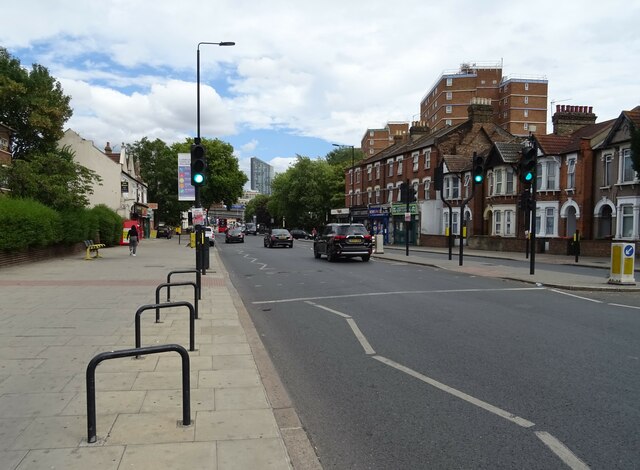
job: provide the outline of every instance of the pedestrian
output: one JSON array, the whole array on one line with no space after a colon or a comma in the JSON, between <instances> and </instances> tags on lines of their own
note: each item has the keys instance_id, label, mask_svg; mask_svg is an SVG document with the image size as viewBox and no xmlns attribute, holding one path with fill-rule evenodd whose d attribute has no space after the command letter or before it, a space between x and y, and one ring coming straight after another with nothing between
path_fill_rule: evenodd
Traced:
<instances>
[{"instance_id":1,"label":"pedestrian","mask_svg":"<svg viewBox=\"0 0 640 470\"><path fill-rule=\"evenodd\" d=\"M315 239L317 235L317 231L315 227L313 227L311 234L313 239L314 238Z\"/></svg>"},{"instance_id":2,"label":"pedestrian","mask_svg":"<svg viewBox=\"0 0 640 470\"><path fill-rule=\"evenodd\" d=\"M130 229L127 234L127 240L129 240L130 257L131 256L136 256L136 252L139 239L138 234L138 232L135 225L132 225Z\"/></svg>"}]
</instances>

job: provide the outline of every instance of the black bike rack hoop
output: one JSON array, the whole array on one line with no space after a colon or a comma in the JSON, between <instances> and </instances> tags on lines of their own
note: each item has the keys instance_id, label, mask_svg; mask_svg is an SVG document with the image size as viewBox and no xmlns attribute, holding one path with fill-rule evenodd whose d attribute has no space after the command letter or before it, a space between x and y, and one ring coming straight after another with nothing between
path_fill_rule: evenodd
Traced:
<instances>
[{"instance_id":1,"label":"black bike rack hoop","mask_svg":"<svg viewBox=\"0 0 640 470\"><path fill-rule=\"evenodd\" d=\"M195 318L198 319L198 295L197 293L198 289L196 283L192 282L179 282L175 283L164 283L157 286L155 294L155 300L156 304L160 305L160 292L163 287L167 287L168 290L172 286L185 286L189 285L193 286L194 290L194 302L193 304L195 308ZM160 322L159 306L156 310L156 323Z\"/></svg>"},{"instance_id":2,"label":"black bike rack hoop","mask_svg":"<svg viewBox=\"0 0 640 470\"><path fill-rule=\"evenodd\" d=\"M201 278L201 274L200 270L194 268L194 269L177 270L171 271L167 274L167 283L171 283L171 277L173 274L177 274L196 273L196 282L198 290L198 298L202 300ZM171 301L170 298L170 285L167 289L167 302Z\"/></svg>"},{"instance_id":3,"label":"black bike rack hoop","mask_svg":"<svg viewBox=\"0 0 640 470\"><path fill-rule=\"evenodd\" d=\"M176 344L167 344L131 349L102 352L92 358L87 366L86 375L87 411L87 416L88 442L93 443L97 441L96 432L96 411L95 388L95 369L104 360L150 354L154 354L174 351L180 354L182 361L183 414L182 423L185 427L191 425L190 412L190 361L189 354L183 346Z\"/></svg>"},{"instance_id":4,"label":"black bike rack hoop","mask_svg":"<svg viewBox=\"0 0 640 470\"><path fill-rule=\"evenodd\" d=\"M196 311L191 303L184 301L178 301L176 302L149 304L139 307L135 314L135 348L141 348L141 314L145 311L155 309L156 311L156 322L158 321L159 315L159 309L163 308L180 307L187 307L189 310L189 339L190 343L189 348L190 351L195 351L195 313Z\"/></svg>"}]
</instances>

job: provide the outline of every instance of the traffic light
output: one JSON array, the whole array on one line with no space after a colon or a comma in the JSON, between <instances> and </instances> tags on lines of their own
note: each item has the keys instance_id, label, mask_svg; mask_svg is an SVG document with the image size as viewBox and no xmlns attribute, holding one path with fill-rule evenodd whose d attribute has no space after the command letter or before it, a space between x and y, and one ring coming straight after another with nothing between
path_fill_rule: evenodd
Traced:
<instances>
[{"instance_id":1,"label":"traffic light","mask_svg":"<svg viewBox=\"0 0 640 470\"><path fill-rule=\"evenodd\" d=\"M436 167L435 171L434 180L434 189L437 191L442 191L443 187L444 174L443 163L444 162L440 162L440 164Z\"/></svg>"},{"instance_id":2,"label":"traffic light","mask_svg":"<svg viewBox=\"0 0 640 470\"><path fill-rule=\"evenodd\" d=\"M407 183L407 202L412 203L417 201L417 187L413 185L411 185Z\"/></svg>"},{"instance_id":3,"label":"traffic light","mask_svg":"<svg viewBox=\"0 0 640 470\"><path fill-rule=\"evenodd\" d=\"M479 184L483 182L484 176L484 157L477 155L474 151L473 158L472 166L473 182Z\"/></svg>"},{"instance_id":4,"label":"traffic light","mask_svg":"<svg viewBox=\"0 0 640 470\"><path fill-rule=\"evenodd\" d=\"M408 183L404 182L400 184L400 202L407 202L408 194Z\"/></svg>"},{"instance_id":5,"label":"traffic light","mask_svg":"<svg viewBox=\"0 0 640 470\"><path fill-rule=\"evenodd\" d=\"M522 157L519 163L519 179L523 185L531 185L534 180L536 176L536 166L537 148L534 144L534 146L525 148L522 151Z\"/></svg>"},{"instance_id":6,"label":"traffic light","mask_svg":"<svg viewBox=\"0 0 640 470\"><path fill-rule=\"evenodd\" d=\"M191 147L191 182L192 186L197 187L201 186L205 183L206 157L205 147L200 144L193 144Z\"/></svg>"}]
</instances>

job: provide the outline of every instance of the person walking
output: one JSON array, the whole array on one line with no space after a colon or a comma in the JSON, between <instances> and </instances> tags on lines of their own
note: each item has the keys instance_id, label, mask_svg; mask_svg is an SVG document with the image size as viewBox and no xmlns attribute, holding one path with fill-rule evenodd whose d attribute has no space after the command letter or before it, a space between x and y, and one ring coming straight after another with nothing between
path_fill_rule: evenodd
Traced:
<instances>
[{"instance_id":1,"label":"person walking","mask_svg":"<svg viewBox=\"0 0 640 470\"><path fill-rule=\"evenodd\" d=\"M137 244L138 246L139 239L138 232L135 225L133 225L130 229L127 234L127 240L129 240L130 257L131 256L136 256Z\"/></svg>"}]
</instances>

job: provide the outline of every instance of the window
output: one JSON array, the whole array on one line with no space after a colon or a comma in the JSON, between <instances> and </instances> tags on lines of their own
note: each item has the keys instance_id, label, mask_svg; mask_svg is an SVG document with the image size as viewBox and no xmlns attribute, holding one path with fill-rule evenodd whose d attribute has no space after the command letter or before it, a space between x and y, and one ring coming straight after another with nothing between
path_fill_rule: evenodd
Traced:
<instances>
[{"instance_id":1,"label":"window","mask_svg":"<svg viewBox=\"0 0 640 470\"><path fill-rule=\"evenodd\" d=\"M419 167L419 152L413 152L412 156L413 158L413 172L417 172Z\"/></svg>"},{"instance_id":2,"label":"window","mask_svg":"<svg viewBox=\"0 0 640 470\"><path fill-rule=\"evenodd\" d=\"M380 203L380 189L381 188L377 187L375 189L375 203L378 204Z\"/></svg>"},{"instance_id":3,"label":"window","mask_svg":"<svg viewBox=\"0 0 640 470\"><path fill-rule=\"evenodd\" d=\"M508 236L513 234L513 211L505 211L504 231L504 235Z\"/></svg>"},{"instance_id":4,"label":"window","mask_svg":"<svg viewBox=\"0 0 640 470\"><path fill-rule=\"evenodd\" d=\"M367 167L367 180L370 181L372 180L372 167L373 166L369 165Z\"/></svg>"},{"instance_id":5,"label":"window","mask_svg":"<svg viewBox=\"0 0 640 470\"><path fill-rule=\"evenodd\" d=\"M360 183L361 171L359 167L357 170L356 168L356 183Z\"/></svg>"},{"instance_id":6,"label":"window","mask_svg":"<svg viewBox=\"0 0 640 470\"><path fill-rule=\"evenodd\" d=\"M514 172L513 168L507 168L506 173L506 194L513 194L515 193L514 188Z\"/></svg>"},{"instance_id":7,"label":"window","mask_svg":"<svg viewBox=\"0 0 640 470\"><path fill-rule=\"evenodd\" d=\"M501 219L502 213L499 211L495 211L494 214L494 233L495 235L499 235L501 234L502 222L502 217Z\"/></svg>"},{"instance_id":8,"label":"window","mask_svg":"<svg viewBox=\"0 0 640 470\"><path fill-rule=\"evenodd\" d=\"M465 198L469 198L471 194L471 173L467 173L466 175L465 173L464 180Z\"/></svg>"},{"instance_id":9,"label":"window","mask_svg":"<svg viewBox=\"0 0 640 470\"><path fill-rule=\"evenodd\" d=\"M388 177L392 177L393 175L393 170L394 162L392 159L387 161L387 168L388 166L387 175Z\"/></svg>"},{"instance_id":10,"label":"window","mask_svg":"<svg viewBox=\"0 0 640 470\"><path fill-rule=\"evenodd\" d=\"M547 170L547 178L546 185L548 189L557 189L556 182L556 176L557 164L552 164L555 162L548 162L547 166L546 164Z\"/></svg>"},{"instance_id":11,"label":"window","mask_svg":"<svg viewBox=\"0 0 640 470\"><path fill-rule=\"evenodd\" d=\"M419 198L419 186L418 181L414 181L412 184L412 190L413 190L417 201Z\"/></svg>"},{"instance_id":12,"label":"window","mask_svg":"<svg viewBox=\"0 0 640 470\"><path fill-rule=\"evenodd\" d=\"M524 99L524 104L528 104L529 103L529 99L528 96L525 96Z\"/></svg>"},{"instance_id":13,"label":"window","mask_svg":"<svg viewBox=\"0 0 640 470\"><path fill-rule=\"evenodd\" d=\"M447 114L451 114L452 112L452 107L451 105L447 105L445 109L445 111Z\"/></svg>"},{"instance_id":14,"label":"window","mask_svg":"<svg viewBox=\"0 0 640 470\"><path fill-rule=\"evenodd\" d=\"M494 174L495 174L495 193L498 195L503 194L503 179L502 171L500 170L496 170Z\"/></svg>"},{"instance_id":15,"label":"window","mask_svg":"<svg viewBox=\"0 0 640 470\"><path fill-rule=\"evenodd\" d=\"M557 236L557 224L556 220L557 212L557 203L540 203L539 201L536 211L536 235L543 237L553 237Z\"/></svg>"},{"instance_id":16,"label":"window","mask_svg":"<svg viewBox=\"0 0 640 470\"><path fill-rule=\"evenodd\" d=\"M369 145L372 145L373 147L374 143L374 139L370 139L369 141Z\"/></svg>"},{"instance_id":17,"label":"window","mask_svg":"<svg viewBox=\"0 0 640 470\"><path fill-rule=\"evenodd\" d=\"M529 90L529 83L524 83L524 88L525 90Z\"/></svg>"},{"instance_id":18,"label":"window","mask_svg":"<svg viewBox=\"0 0 640 470\"><path fill-rule=\"evenodd\" d=\"M426 149L424 152L425 160L424 168L426 169L430 169L431 167L431 151L430 149Z\"/></svg>"},{"instance_id":19,"label":"window","mask_svg":"<svg viewBox=\"0 0 640 470\"><path fill-rule=\"evenodd\" d=\"M604 156L603 181L603 186L611 186L612 182L612 164L613 156L610 154Z\"/></svg>"},{"instance_id":20,"label":"window","mask_svg":"<svg viewBox=\"0 0 640 470\"><path fill-rule=\"evenodd\" d=\"M447 126L451 126L452 124L452 120L450 119L446 119L445 121L445 125Z\"/></svg>"},{"instance_id":21,"label":"window","mask_svg":"<svg viewBox=\"0 0 640 470\"><path fill-rule=\"evenodd\" d=\"M559 171L559 162L555 159L549 159L545 160L539 161L536 168L536 189L539 191L555 191L559 190L559 181L558 177Z\"/></svg>"},{"instance_id":22,"label":"window","mask_svg":"<svg viewBox=\"0 0 640 470\"><path fill-rule=\"evenodd\" d=\"M458 212L453 211L451 219L451 234L459 234L458 224L458 220L459 216ZM443 233L446 233L446 230L450 227L449 220L449 215L450 211L446 209L443 213Z\"/></svg>"},{"instance_id":23,"label":"window","mask_svg":"<svg viewBox=\"0 0 640 470\"><path fill-rule=\"evenodd\" d=\"M451 78L447 78L446 81L446 86L452 86L453 79Z\"/></svg>"},{"instance_id":24,"label":"window","mask_svg":"<svg viewBox=\"0 0 640 470\"><path fill-rule=\"evenodd\" d=\"M397 175L402 175L403 173L403 159L402 157L398 157L397 162Z\"/></svg>"},{"instance_id":25,"label":"window","mask_svg":"<svg viewBox=\"0 0 640 470\"><path fill-rule=\"evenodd\" d=\"M367 203L370 204L372 203L372 192L371 188L368 188L367 191Z\"/></svg>"},{"instance_id":26,"label":"window","mask_svg":"<svg viewBox=\"0 0 640 470\"><path fill-rule=\"evenodd\" d=\"M547 235L555 233L554 228L554 209L552 208L546 208L545 211L545 232Z\"/></svg>"},{"instance_id":27,"label":"window","mask_svg":"<svg viewBox=\"0 0 640 470\"><path fill-rule=\"evenodd\" d=\"M360 190L356 190L356 205L360 205L362 204L361 199L361 195Z\"/></svg>"},{"instance_id":28,"label":"window","mask_svg":"<svg viewBox=\"0 0 640 470\"><path fill-rule=\"evenodd\" d=\"M392 185L388 185L387 188L387 203L391 204L393 201L393 187Z\"/></svg>"},{"instance_id":29,"label":"window","mask_svg":"<svg viewBox=\"0 0 640 470\"><path fill-rule=\"evenodd\" d=\"M445 176L444 183L445 199L460 199L460 179L456 176Z\"/></svg>"},{"instance_id":30,"label":"window","mask_svg":"<svg viewBox=\"0 0 640 470\"><path fill-rule=\"evenodd\" d=\"M376 179L380 179L380 163L376 163L375 166L375 177Z\"/></svg>"},{"instance_id":31,"label":"window","mask_svg":"<svg viewBox=\"0 0 640 470\"><path fill-rule=\"evenodd\" d=\"M370 155L373 155L374 154L374 150L375 149L371 148L369 150Z\"/></svg>"},{"instance_id":32,"label":"window","mask_svg":"<svg viewBox=\"0 0 640 470\"><path fill-rule=\"evenodd\" d=\"M398 202L402 201L402 191L400 185L398 185L397 188L397 196L396 201Z\"/></svg>"},{"instance_id":33,"label":"window","mask_svg":"<svg viewBox=\"0 0 640 470\"><path fill-rule=\"evenodd\" d=\"M452 98L452 92L446 92L446 100L451 100Z\"/></svg>"},{"instance_id":34,"label":"window","mask_svg":"<svg viewBox=\"0 0 640 470\"><path fill-rule=\"evenodd\" d=\"M630 147L625 149L621 150L621 157L622 177L621 182L626 183L635 181L635 172L632 166L632 161Z\"/></svg>"},{"instance_id":35,"label":"window","mask_svg":"<svg viewBox=\"0 0 640 470\"><path fill-rule=\"evenodd\" d=\"M622 219L621 228L621 236L625 238L629 238L633 237L633 205L622 205L621 208Z\"/></svg>"},{"instance_id":36,"label":"window","mask_svg":"<svg viewBox=\"0 0 640 470\"><path fill-rule=\"evenodd\" d=\"M524 112L524 116L526 119L529 115L529 110L525 109Z\"/></svg>"},{"instance_id":37,"label":"window","mask_svg":"<svg viewBox=\"0 0 640 470\"><path fill-rule=\"evenodd\" d=\"M567 160L567 167L568 165L567 174L567 189L575 189L575 176L576 158L571 158Z\"/></svg>"},{"instance_id":38,"label":"window","mask_svg":"<svg viewBox=\"0 0 640 470\"><path fill-rule=\"evenodd\" d=\"M370 130L369 135L370 137L374 137L374 131L372 130Z\"/></svg>"},{"instance_id":39,"label":"window","mask_svg":"<svg viewBox=\"0 0 640 470\"><path fill-rule=\"evenodd\" d=\"M528 130L528 123L524 123L523 125L523 129L526 130Z\"/></svg>"},{"instance_id":40,"label":"window","mask_svg":"<svg viewBox=\"0 0 640 470\"><path fill-rule=\"evenodd\" d=\"M426 179L424 182L424 199L426 200L430 199L430 187L431 181L430 179Z\"/></svg>"},{"instance_id":41,"label":"window","mask_svg":"<svg viewBox=\"0 0 640 470\"><path fill-rule=\"evenodd\" d=\"M354 179L353 176L353 168L349 169L349 176L350 186L353 186Z\"/></svg>"},{"instance_id":42,"label":"window","mask_svg":"<svg viewBox=\"0 0 640 470\"><path fill-rule=\"evenodd\" d=\"M487 176L489 197L494 195L494 173L496 172L489 172Z\"/></svg>"}]
</instances>

